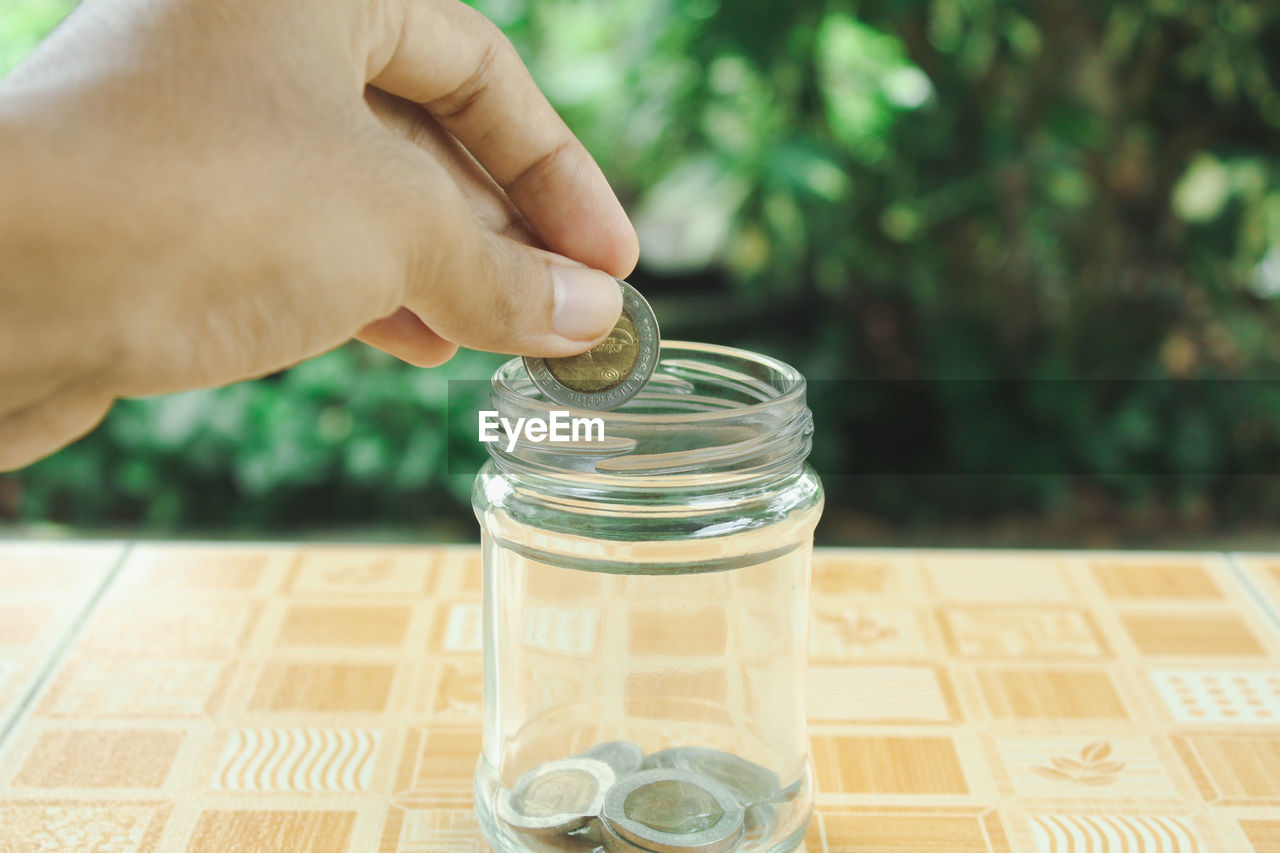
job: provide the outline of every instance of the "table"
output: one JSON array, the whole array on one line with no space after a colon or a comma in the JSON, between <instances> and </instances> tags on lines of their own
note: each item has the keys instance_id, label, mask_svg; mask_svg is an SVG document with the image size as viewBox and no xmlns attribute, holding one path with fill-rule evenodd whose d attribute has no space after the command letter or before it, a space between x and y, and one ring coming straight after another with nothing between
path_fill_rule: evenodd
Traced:
<instances>
[{"instance_id":1,"label":"table","mask_svg":"<svg viewBox=\"0 0 1280 853\"><path fill-rule=\"evenodd\" d=\"M34 544L0 542L0 852L379 853L486 850L470 808L470 778L480 745L479 552L475 547L369 547L126 543ZM1280 853L1280 557L1210 554L821 550L815 556L809 710L819 806L805 845L806 851L1100 853L1178 851Z\"/></svg>"}]
</instances>

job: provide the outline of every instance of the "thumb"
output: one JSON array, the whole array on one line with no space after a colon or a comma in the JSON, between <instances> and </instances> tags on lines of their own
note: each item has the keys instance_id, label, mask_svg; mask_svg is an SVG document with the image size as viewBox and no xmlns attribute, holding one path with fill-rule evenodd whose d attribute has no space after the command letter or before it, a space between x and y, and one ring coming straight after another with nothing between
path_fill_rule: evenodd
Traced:
<instances>
[{"instance_id":1,"label":"thumb","mask_svg":"<svg viewBox=\"0 0 1280 853\"><path fill-rule=\"evenodd\" d=\"M442 338L467 348L520 355L555 357L581 353L605 338L617 322L622 310L622 291L612 276L553 253L529 246L481 227L468 216L448 244L425 247L432 260L415 265L407 290L406 306Z\"/></svg>"}]
</instances>

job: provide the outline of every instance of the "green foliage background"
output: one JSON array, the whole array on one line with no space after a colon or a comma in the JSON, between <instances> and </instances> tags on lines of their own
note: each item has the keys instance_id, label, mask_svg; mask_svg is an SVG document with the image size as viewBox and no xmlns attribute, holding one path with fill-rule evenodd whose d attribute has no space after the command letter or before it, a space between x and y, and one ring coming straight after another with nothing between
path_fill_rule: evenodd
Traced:
<instances>
[{"instance_id":1,"label":"green foliage background","mask_svg":"<svg viewBox=\"0 0 1280 853\"><path fill-rule=\"evenodd\" d=\"M1021 472L999 477L829 476L828 542L886 538L889 530L1017 518L1044 521L1049 539L1077 545L1097 525L1201 533L1270 518L1280 506L1273 476L1280 436L1280 392L1271 381L1236 382L1231 393L1189 405L1168 380L1266 379L1280 366L1280 93L1280 6L1240 0L766 2L762 0L483 0L476 4L511 36L545 92L603 166L639 226L644 258L634 281L652 296L667 336L742 345L791 360L813 379L862 379L856 394L814 387L818 470L851 471L865 455L918 459L932 472L981 470L987 463ZM470 353L440 371L421 372L354 345L267 380L211 391L122 403L93 436L0 483L0 512L11 520L140 526L157 531L279 531L328 525L389 525L408 535L469 535L466 479L446 474L449 454L476 455L470 424L447 424L445 378L486 376L498 359ZM0 71L9 67L67 11L66 0L10 0L0 15ZM1010 392L988 382L914 381L1032 379Z\"/></svg>"}]
</instances>

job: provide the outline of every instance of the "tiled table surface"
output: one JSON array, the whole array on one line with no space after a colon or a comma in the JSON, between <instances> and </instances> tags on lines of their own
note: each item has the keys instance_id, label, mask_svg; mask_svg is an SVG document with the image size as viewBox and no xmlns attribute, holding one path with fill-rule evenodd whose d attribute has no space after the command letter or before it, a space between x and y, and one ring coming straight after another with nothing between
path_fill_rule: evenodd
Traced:
<instances>
[{"instance_id":1,"label":"tiled table surface","mask_svg":"<svg viewBox=\"0 0 1280 853\"><path fill-rule=\"evenodd\" d=\"M470 778L480 743L479 568L476 548L0 543L0 852L395 853L486 850L470 809ZM1177 851L1280 853L1280 556L825 550L815 557L809 712L819 794L806 851L1090 853Z\"/></svg>"}]
</instances>

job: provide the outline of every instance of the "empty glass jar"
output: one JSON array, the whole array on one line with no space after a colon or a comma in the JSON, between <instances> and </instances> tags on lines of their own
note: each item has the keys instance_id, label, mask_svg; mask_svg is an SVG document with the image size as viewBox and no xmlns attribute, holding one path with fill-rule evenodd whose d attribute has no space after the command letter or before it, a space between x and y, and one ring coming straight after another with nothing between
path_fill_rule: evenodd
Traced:
<instances>
[{"instance_id":1,"label":"empty glass jar","mask_svg":"<svg viewBox=\"0 0 1280 853\"><path fill-rule=\"evenodd\" d=\"M665 341L654 377L638 397L614 412L601 413L604 441L496 443L474 486L473 503L482 529L484 609L484 734L475 779L475 806L484 833L497 851L787 851L799 846L812 812L812 781L804 713L811 540L824 501L819 480L805 462L812 430L803 377L784 363L743 350ZM506 419L545 417L557 407L540 396L515 359L493 376L493 407Z\"/></svg>"}]
</instances>

